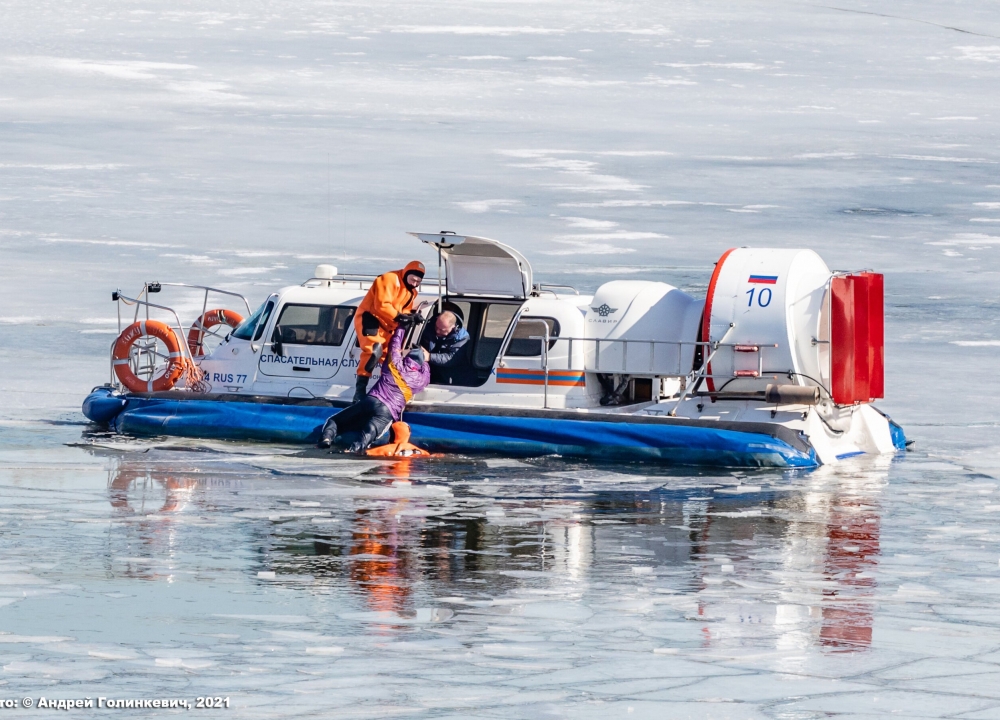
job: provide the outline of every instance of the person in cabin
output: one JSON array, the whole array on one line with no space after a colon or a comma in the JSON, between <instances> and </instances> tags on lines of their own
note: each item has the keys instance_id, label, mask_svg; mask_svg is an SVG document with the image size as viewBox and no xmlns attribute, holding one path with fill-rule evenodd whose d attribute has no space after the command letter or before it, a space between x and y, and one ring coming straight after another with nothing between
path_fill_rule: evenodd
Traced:
<instances>
[{"instance_id":1,"label":"person in cabin","mask_svg":"<svg viewBox=\"0 0 1000 720\"><path fill-rule=\"evenodd\" d=\"M356 333L361 350L361 354L357 371L354 403L364 400L371 376L380 359L385 345L399 326L409 327L417 320L416 315L412 313L413 305L425 273L424 264L418 261L411 261L403 269L384 273L374 281L356 311L354 321Z\"/></svg>"},{"instance_id":2,"label":"person in cabin","mask_svg":"<svg viewBox=\"0 0 1000 720\"><path fill-rule=\"evenodd\" d=\"M380 375L371 391L361 400L342 410L327 420L322 431L319 447L328 448L334 445L347 446L346 453L363 453L387 430L391 423L400 421L406 405L416 393L421 392L430 382L430 371L427 362L428 352L418 346L403 354L402 347L407 328L399 326L392 334L387 355L382 364Z\"/></svg>"},{"instance_id":3,"label":"person in cabin","mask_svg":"<svg viewBox=\"0 0 1000 720\"><path fill-rule=\"evenodd\" d=\"M443 310L434 320L425 327L419 345L428 351L432 381L441 384L451 384L455 371L464 366L466 360L464 350L470 338L469 334L462 325L457 314L450 310Z\"/></svg>"}]
</instances>

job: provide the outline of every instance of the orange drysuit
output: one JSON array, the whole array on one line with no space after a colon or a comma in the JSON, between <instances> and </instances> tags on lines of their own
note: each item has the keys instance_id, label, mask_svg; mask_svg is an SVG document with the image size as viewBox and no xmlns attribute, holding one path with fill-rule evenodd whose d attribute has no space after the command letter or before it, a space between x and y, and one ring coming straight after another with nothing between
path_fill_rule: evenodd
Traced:
<instances>
[{"instance_id":1,"label":"orange drysuit","mask_svg":"<svg viewBox=\"0 0 1000 720\"><path fill-rule=\"evenodd\" d=\"M406 285L404 281L405 276L410 273L418 273L423 276L425 269L423 263L413 260L401 270L385 273L375 280L357 309L354 319L354 324L361 351L361 355L357 372L358 376L371 377L371 371L366 369L376 344L380 344L384 350L397 327L395 317L411 311L417 292Z\"/></svg>"},{"instance_id":2,"label":"orange drysuit","mask_svg":"<svg viewBox=\"0 0 1000 720\"><path fill-rule=\"evenodd\" d=\"M410 429L407 423L400 421L392 423L392 441L384 445L368 449L365 455L380 457L395 457L430 456L428 452L410 443Z\"/></svg>"}]
</instances>

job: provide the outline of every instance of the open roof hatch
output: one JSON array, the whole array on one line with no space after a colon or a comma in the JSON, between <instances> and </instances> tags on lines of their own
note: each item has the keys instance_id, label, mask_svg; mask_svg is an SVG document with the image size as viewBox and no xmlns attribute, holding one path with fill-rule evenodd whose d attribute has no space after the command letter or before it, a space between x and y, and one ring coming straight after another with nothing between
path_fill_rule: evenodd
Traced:
<instances>
[{"instance_id":1,"label":"open roof hatch","mask_svg":"<svg viewBox=\"0 0 1000 720\"><path fill-rule=\"evenodd\" d=\"M436 247L445 264L447 294L452 297L467 296L524 300L529 296L532 288L532 270L526 258L511 247L491 239L472 236L464 236L445 231L437 234L409 232L415 237Z\"/></svg>"}]
</instances>

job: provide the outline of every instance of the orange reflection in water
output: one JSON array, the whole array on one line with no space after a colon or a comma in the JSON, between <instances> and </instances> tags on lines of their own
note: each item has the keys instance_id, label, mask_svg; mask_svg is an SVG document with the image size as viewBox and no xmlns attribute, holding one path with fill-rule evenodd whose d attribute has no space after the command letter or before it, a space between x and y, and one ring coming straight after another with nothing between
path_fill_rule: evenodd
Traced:
<instances>
[{"instance_id":1,"label":"orange reflection in water","mask_svg":"<svg viewBox=\"0 0 1000 720\"><path fill-rule=\"evenodd\" d=\"M369 606L373 611L399 613L407 607L410 596L410 581L408 577L406 557L398 553L402 544L395 515L406 505L406 500L399 500L391 508L371 509L358 509L355 514L350 553L350 578L364 593Z\"/></svg>"}]
</instances>

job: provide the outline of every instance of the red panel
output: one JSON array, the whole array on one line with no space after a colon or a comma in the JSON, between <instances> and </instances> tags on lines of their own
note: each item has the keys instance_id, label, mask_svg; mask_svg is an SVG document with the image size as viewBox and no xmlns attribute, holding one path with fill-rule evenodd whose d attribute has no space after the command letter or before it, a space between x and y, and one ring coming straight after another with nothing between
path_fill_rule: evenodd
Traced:
<instances>
[{"instance_id":1,"label":"red panel","mask_svg":"<svg viewBox=\"0 0 1000 720\"><path fill-rule=\"evenodd\" d=\"M831 390L834 402L838 404L854 404L855 351L854 302L853 284L851 276L840 276L831 279Z\"/></svg>"},{"instance_id":2,"label":"red panel","mask_svg":"<svg viewBox=\"0 0 1000 720\"><path fill-rule=\"evenodd\" d=\"M870 398L869 382L870 372L870 353L868 303L868 293L869 285L866 274L859 274L848 277L851 282L854 299L854 373L852 395L852 401L867 402Z\"/></svg>"},{"instance_id":3,"label":"red panel","mask_svg":"<svg viewBox=\"0 0 1000 720\"><path fill-rule=\"evenodd\" d=\"M835 277L831 283L831 375L833 400L840 405L867 401L884 396L884 319L883 315L884 287L883 276L875 273L862 273L855 275Z\"/></svg>"},{"instance_id":4,"label":"red panel","mask_svg":"<svg viewBox=\"0 0 1000 720\"><path fill-rule=\"evenodd\" d=\"M868 309L869 325L869 344L871 355L870 364L870 398L884 398L884 365L885 361L884 342L884 276L876 273L866 273L869 277Z\"/></svg>"}]
</instances>

